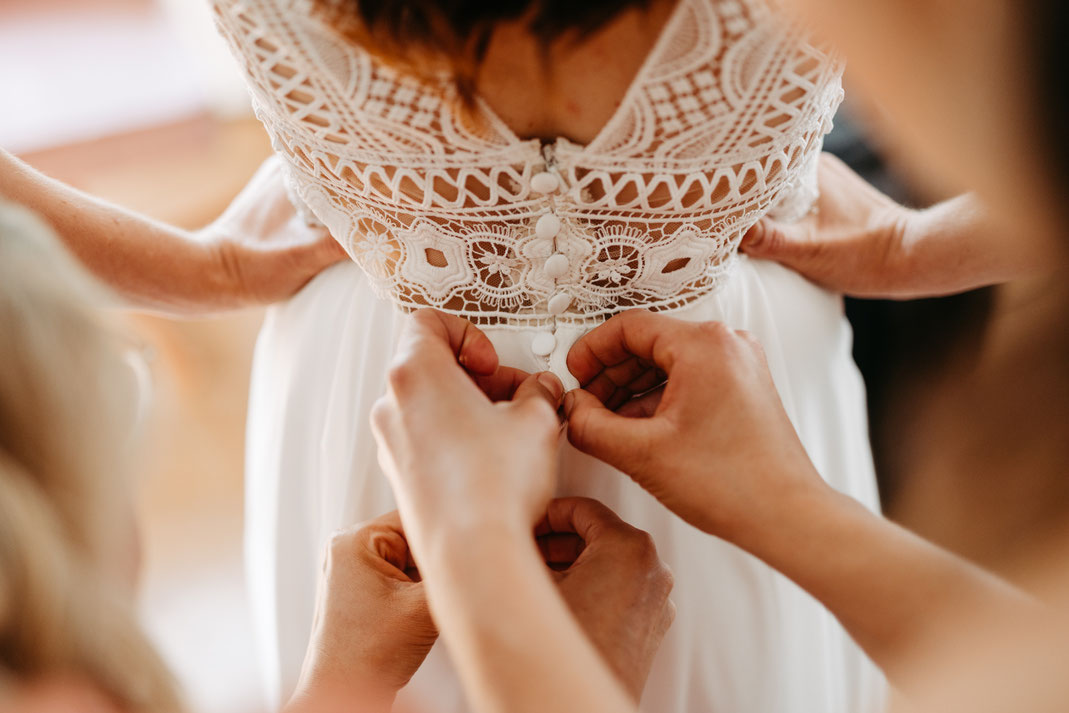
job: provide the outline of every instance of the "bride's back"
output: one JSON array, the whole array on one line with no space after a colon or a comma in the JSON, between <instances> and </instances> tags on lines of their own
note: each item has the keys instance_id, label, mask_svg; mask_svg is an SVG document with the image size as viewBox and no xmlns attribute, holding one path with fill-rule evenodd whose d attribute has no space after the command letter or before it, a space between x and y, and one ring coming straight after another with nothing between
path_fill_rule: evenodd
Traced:
<instances>
[{"instance_id":1,"label":"bride's back","mask_svg":"<svg viewBox=\"0 0 1069 713\"><path fill-rule=\"evenodd\" d=\"M499 22L486 29L484 47L470 61L461 56L426 57L426 65L437 59L464 67L475 93L520 137L550 140L563 136L579 144L589 144L612 117L660 35L675 5L675 0L632 2L593 2L594 9L579 12L575 3L556 3L565 7L541 11L562 27L550 37L532 30L530 11L520 18ZM481 7L472 14L487 20L498 14L492 4L472 3ZM598 26L587 31L576 29L596 22ZM395 5L418 5L422 3L402 0ZM442 52L428 45L429 52ZM428 37L427 44L438 44ZM344 11L345 2L336 11Z\"/></svg>"},{"instance_id":2,"label":"bride's back","mask_svg":"<svg viewBox=\"0 0 1069 713\"><path fill-rule=\"evenodd\" d=\"M799 216L814 200L816 158L841 94L838 64L775 14L772 0L662 0L572 7L573 19L561 5L547 21L518 0L511 11L472 2L462 23L422 18L418 11L439 4L407 0L360 4L345 0L213 0L221 29L246 69L259 115L286 163L298 205L326 226L365 271L374 290L404 308L435 307L481 323L553 333L561 324L589 326L625 308L674 309L714 291L731 269L741 237L756 221L778 207ZM539 338L536 354L557 345L551 334Z\"/></svg>"},{"instance_id":3,"label":"bride's back","mask_svg":"<svg viewBox=\"0 0 1069 713\"><path fill-rule=\"evenodd\" d=\"M444 57L420 57L419 26L404 22L400 49L322 14L327 0L213 0L220 27L247 75L255 103L298 199L344 245L361 270L347 264L322 274L293 301L274 310L260 337L249 415L249 580L270 683L277 693L291 687L308 640L320 535L393 507L394 499L375 462L367 415L382 385L404 310L431 305L484 326L503 365L530 372L550 370L575 387L566 359L575 340L609 315L630 307L677 311L679 317L749 329L766 345L813 453L825 457L829 483L866 504L875 504L860 396L838 301L776 265L734 259L745 229L797 194L805 205L823 138L841 96L839 64L773 11L778 0L662 0L643 9L639 0L541 0L538 7L627 7L569 52L565 42L551 43L543 64L538 32L510 24L494 26L481 62L473 68L458 51L443 54L460 71L442 77L431 71ZM648 710L817 710L833 713L860 710L879 686L862 656L832 620L801 592L788 589L758 563L684 525L618 472L565 448L560 493L596 497L634 523L644 523L674 560L685 602L645 694ZM466 710L444 657L433 654L408 691L444 710ZM530 0L366 0L359 8L453 6L489 11ZM355 0L329 0L352 20Z\"/></svg>"}]
</instances>

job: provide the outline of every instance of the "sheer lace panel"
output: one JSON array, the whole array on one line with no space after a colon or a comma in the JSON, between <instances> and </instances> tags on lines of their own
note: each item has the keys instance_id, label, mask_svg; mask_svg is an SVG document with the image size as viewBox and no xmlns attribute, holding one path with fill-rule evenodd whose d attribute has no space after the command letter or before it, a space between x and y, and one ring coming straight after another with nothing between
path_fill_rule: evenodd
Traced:
<instances>
[{"instance_id":1,"label":"sheer lace panel","mask_svg":"<svg viewBox=\"0 0 1069 713\"><path fill-rule=\"evenodd\" d=\"M294 192L310 214L327 226L369 277L377 292L407 309L430 305L482 323L526 328L569 322L592 324L626 307L674 309L716 288L731 266L743 233L765 214L792 220L808 211L816 197L815 162L842 95L839 64L772 13L768 0L681 0L612 119L589 145L520 139L481 101L473 112L463 110L450 83L419 80L399 73L325 27L315 17L309 0L212 0L220 28L246 72L257 112L288 166Z\"/></svg>"}]
</instances>

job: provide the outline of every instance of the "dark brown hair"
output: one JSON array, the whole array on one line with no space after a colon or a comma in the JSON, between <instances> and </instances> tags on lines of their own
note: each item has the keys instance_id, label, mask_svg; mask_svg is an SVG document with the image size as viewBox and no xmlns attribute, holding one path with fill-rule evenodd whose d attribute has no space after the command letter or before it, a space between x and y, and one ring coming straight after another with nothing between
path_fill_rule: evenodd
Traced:
<instances>
[{"instance_id":1,"label":"dark brown hair","mask_svg":"<svg viewBox=\"0 0 1069 713\"><path fill-rule=\"evenodd\" d=\"M547 48L556 41L573 37L579 39L597 30L629 8L647 8L651 0L317 0L319 12L340 33L370 50L394 60L422 69L433 63L452 70L463 91L471 80L486 51L494 28L505 22L525 22L533 35Z\"/></svg>"}]
</instances>

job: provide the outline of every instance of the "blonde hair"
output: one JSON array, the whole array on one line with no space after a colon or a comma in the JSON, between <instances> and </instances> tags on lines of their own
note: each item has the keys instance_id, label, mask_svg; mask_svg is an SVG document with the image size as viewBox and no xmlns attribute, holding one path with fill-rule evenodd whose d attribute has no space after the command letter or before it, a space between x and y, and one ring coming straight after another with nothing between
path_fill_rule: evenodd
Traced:
<instances>
[{"instance_id":1,"label":"blonde hair","mask_svg":"<svg viewBox=\"0 0 1069 713\"><path fill-rule=\"evenodd\" d=\"M25 211L0 203L0 667L16 679L26 680L54 675L76 675L88 678L125 710L167 713L181 710L175 682L135 622L132 603L115 577L108 574L108 557L116 551L116 510L128 486L120 454L133 423L136 389L132 373L124 357L121 334L107 319L104 294L63 249L47 227Z\"/></svg>"}]
</instances>

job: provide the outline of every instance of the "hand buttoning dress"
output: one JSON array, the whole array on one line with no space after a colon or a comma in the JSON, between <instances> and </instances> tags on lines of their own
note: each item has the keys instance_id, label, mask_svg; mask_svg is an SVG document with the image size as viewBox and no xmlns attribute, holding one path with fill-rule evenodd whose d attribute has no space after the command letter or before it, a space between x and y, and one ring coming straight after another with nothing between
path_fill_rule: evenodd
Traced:
<instances>
[{"instance_id":1,"label":"hand buttoning dress","mask_svg":"<svg viewBox=\"0 0 1069 713\"><path fill-rule=\"evenodd\" d=\"M842 95L839 64L774 15L772 0L680 0L615 115L590 145L521 139L478 100L475 118L460 109L453 87L403 75L336 34L316 17L310 0L212 0L218 24L246 74L258 115L270 132L277 155L232 210L255 210L257 185L286 180L302 218L324 224L353 259L329 270L268 315L256 350L248 427L247 566L262 662L273 697L285 697L295 684L311 628L320 558L331 532L396 507L377 463L368 412L380 393L404 312L427 305L467 317L487 331L505 364L531 371L551 369L573 387L564 359L576 339L622 308L644 307L692 320L720 320L759 337L789 413L817 467L830 484L875 509L878 503L867 437L863 387L850 355L851 335L839 299L778 265L750 260L736 254L741 235L765 214L791 221L807 213L816 198L816 161ZM656 660L642 706L655 713L863 713L880 703L883 680L830 614L790 582L748 555L681 522L619 472L564 446L560 494L593 496L651 535L676 576L677 618ZM404 694L427 711L465 711L464 696L439 645Z\"/></svg>"}]
</instances>

